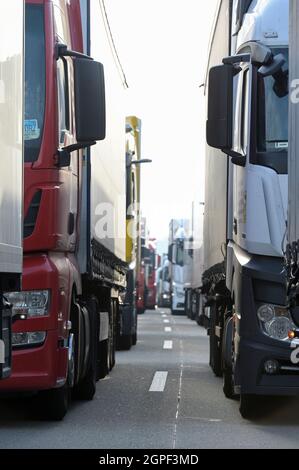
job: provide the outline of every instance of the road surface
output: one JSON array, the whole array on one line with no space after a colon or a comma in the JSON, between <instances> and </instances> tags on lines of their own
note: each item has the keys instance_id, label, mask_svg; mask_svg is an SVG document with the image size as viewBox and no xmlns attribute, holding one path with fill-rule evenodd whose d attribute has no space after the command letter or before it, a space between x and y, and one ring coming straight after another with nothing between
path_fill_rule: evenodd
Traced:
<instances>
[{"instance_id":1,"label":"road surface","mask_svg":"<svg viewBox=\"0 0 299 470\"><path fill-rule=\"evenodd\" d=\"M74 402L63 423L42 422L32 417L31 401L27 399L0 402L0 449L25 448L46 449L74 448L91 449L157 449L246 448L299 448L299 399L272 399L267 402L264 417L258 421L248 423L240 417L237 402L225 400L222 391L222 381L214 377L208 366L208 339L205 331L184 317L172 317L168 310L158 310L139 317L139 344L129 352L117 353L117 366L108 378L99 383L94 401L88 403Z\"/></svg>"}]
</instances>

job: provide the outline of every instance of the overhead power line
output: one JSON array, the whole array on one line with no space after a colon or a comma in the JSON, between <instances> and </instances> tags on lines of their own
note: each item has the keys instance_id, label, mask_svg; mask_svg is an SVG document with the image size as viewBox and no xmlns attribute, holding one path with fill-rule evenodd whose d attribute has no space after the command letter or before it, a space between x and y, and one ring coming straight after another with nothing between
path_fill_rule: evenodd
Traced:
<instances>
[{"instance_id":1,"label":"overhead power line","mask_svg":"<svg viewBox=\"0 0 299 470\"><path fill-rule=\"evenodd\" d=\"M119 72L125 88L129 88L125 72L123 67L117 50L109 20L104 0L99 0L100 5L106 30L107 35L109 40L109 43L116 61Z\"/></svg>"}]
</instances>

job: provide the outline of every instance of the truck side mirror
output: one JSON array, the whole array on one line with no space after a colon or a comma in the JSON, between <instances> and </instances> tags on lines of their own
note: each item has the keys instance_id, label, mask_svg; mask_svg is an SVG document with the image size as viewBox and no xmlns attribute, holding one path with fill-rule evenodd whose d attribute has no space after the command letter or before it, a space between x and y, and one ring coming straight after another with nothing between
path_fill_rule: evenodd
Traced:
<instances>
[{"instance_id":1,"label":"truck side mirror","mask_svg":"<svg viewBox=\"0 0 299 470\"><path fill-rule=\"evenodd\" d=\"M222 65L211 68L209 75L208 106L207 135L207 142L209 146L225 151L232 149L233 105L233 87L234 67L230 65Z\"/></svg>"},{"instance_id":2,"label":"truck side mirror","mask_svg":"<svg viewBox=\"0 0 299 470\"><path fill-rule=\"evenodd\" d=\"M77 143L87 143L87 146L94 142L104 140L106 136L106 114L105 87L104 68L102 64L95 61L84 58L74 58L75 102L76 132Z\"/></svg>"}]
</instances>

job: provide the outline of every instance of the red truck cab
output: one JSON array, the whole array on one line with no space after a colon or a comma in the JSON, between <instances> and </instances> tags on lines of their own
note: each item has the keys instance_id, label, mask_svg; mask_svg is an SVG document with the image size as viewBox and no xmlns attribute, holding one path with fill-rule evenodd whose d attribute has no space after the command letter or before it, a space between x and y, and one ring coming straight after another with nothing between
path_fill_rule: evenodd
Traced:
<instances>
[{"instance_id":1,"label":"red truck cab","mask_svg":"<svg viewBox=\"0 0 299 470\"><path fill-rule=\"evenodd\" d=\"M100 65L79 54L83 52L80 6L79 0L26 0L25 98L24 260L23 293L8 294L8 298L14 307L14 314L17 318L13 332L13 362L11 378L0 384L0 390L25 391L45 391L47 402L53 404L53 415L62 418L66 411L63 407L71 388L88 376L86 369L90 360L86 351L88 346L87 330L90 316L83 304L79 305L77 299L82 293L82 283L76 256L78 244L78 222L80 207L82 161L83 149L105 136L103 128L94 129L93 124L86 122L86 105L82 101L82 94L90 107L93 99L100 108L98 97L88 93L86 74L90 75L91 82L100 76ZM91 124L91 131L85 129L87 124ZM103 123L103 117L99 114L97 118Z\"/></svg>"}]
</instances>

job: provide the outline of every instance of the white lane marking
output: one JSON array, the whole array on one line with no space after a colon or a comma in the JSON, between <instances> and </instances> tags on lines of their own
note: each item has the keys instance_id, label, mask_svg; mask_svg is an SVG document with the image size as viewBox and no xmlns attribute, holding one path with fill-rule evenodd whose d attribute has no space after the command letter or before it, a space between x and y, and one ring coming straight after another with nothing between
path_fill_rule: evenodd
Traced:
<instances>
[{"instance_id":1,"label":"white lane marking","mask_svg":"<svg viewBox=\"0 0 299 470\"><path fill-rule=\"evenodd\" d=\"M187 417L183 416L181 419L185 420L198 421L210 423L221 423L222 421L222 419L212 419L208 418L194 417Z\"/></svg>"},{"instance_id":2,"label":"white lane marking","mask_svg":"<svg viewBox=\"0 0 299 470\"><path fill-rule=\"evenodd\" d=\"M156 372L152 382L151 386L149 390L151 392L164 392L167 380L168 374L168 372Z\"/></svg>"},{"instance_id":3,"label":"white lane marking","mask_svg":"<svg viewBox=\"0 0 299 470\"><path fill-rule=\"evenodd\" d=\"M173 348L173 341L164 341L164 344L163 349L168 350L172 350Z\"/></svg>"},{"instance_id":4,"label":"white lane marking","mask_svg":"<svg viewBox=\"0 0 299 470\"><path fill-rule=\"evenodd\" d=\"M166 324L169 324L170 322L170 320L164 320L165 325Z\"/></svg>"},{"instance_id":5,"label":"white lane marking","mask_svg":"<svg viewBox=\"0 0 299 470\"><path fill-rule=\"evenodd\" d=\"M170 327L165 327L165 332L167 333L171 333L172 332L172 328Z\"/></svg>"},{"instance_id":6,"label":"white lane marking","mask_svg":"<svg viewBox=\"0 0 299 470\"><path fill-rule=\"evenodd\" d=\"M167 316L168 315L164 314L163 313L162 318L167 318Z\"/></svg>"}]
</instances>

